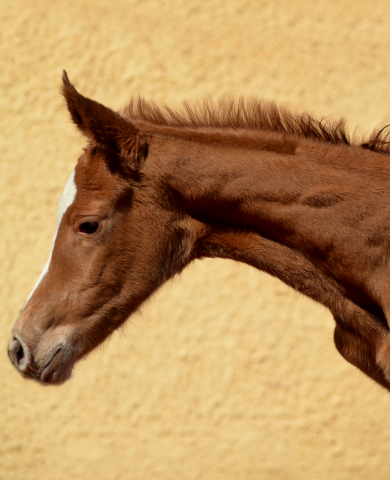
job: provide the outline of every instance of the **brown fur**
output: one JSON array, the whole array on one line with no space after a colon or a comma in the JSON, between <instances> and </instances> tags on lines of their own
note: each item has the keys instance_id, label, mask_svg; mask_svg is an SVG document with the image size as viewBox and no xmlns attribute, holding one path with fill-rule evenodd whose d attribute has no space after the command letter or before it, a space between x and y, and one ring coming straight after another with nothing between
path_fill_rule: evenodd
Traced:
<instances>
[{"instance_id":1,"label":"brown fur","mask_svg":"<svg viewBox=\"0 0 390 480\"><path fill-rule=\"evenodd\" d=\"M64 74L63 92L73 121L91 142L76 167L77 196L62 219L49 271L31 297L15 326L10 349L11 360L24 375L48 383L60 383L66 379L76 361L99 344L151 295L157 288L196 258L219 257L244 262L279 278L293 288L329 308L336 320L335 341L337 349L346 359L390 391L390 286L389 277L390 233L390 168L388 143L382 131L375 133L360 146L349 139L343 122L319 121L308 115L294 115L267 102L233 100L190 106L186 104L179 110L158 107L141 99L132 102L121 115L79 94ZM92 234L85 231L83 225L100 225Z\"/></svg>"}]
</instances>

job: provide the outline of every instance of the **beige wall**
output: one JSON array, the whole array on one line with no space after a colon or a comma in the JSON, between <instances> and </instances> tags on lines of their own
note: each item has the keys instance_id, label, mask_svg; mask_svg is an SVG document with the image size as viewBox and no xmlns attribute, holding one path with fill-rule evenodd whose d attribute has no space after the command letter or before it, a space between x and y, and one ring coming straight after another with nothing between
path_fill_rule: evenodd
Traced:
<instances>
[{"instance_id":1,"label":"beige wall","mask_svg":"<svg viewBox=\"0 0 390 480\"><path fill-rule=\"evenodd\" d=\"M388 0L295 0L207 0L112 0L2 0L0 19L0 208L0 329L0 480L112 479L195 480L327 479L382 480L390 478L390 395L340 358L333 344L333 319L325 309L291 291L279 282L247 266L217 260L198 262L167 285L104 346L76 367L74 378L59 388L46 388L22 379L11 366L5 352L13 322L47 258L54 229L55 215L61 191L84 143L70 123L58 90L63 67L81 92L118 109L133 95L141 93L152 99L172 103L204 96L248 94L271 98L296 110L307 109L324 116L346 116L352 128L358 123L364 131L390 122L390 37Z\"/></svg>"}]
</instances>

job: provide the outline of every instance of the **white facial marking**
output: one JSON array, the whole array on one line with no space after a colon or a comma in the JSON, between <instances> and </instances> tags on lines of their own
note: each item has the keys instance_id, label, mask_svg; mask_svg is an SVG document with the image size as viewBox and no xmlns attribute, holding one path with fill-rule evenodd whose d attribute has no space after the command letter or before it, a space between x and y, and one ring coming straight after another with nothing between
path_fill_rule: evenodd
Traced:
<instances>
[{"instance_id":1,"label":"white facial marking","mask_svg":"<svg viewBox=\"0 0 390 480\"><path fill-rule=\"evenodd\" d=\"M74 179L75 177L75 170L73 170L66 184L60 200L57 214L56 225L56 231L53 240L51 252L49 258L42 271L37 281L26 302L26 304L49 269L50 263L55 242L61 222L63 216L67 210L74 201L76 195L77 189Z\"/></svg>"}]
</instances>

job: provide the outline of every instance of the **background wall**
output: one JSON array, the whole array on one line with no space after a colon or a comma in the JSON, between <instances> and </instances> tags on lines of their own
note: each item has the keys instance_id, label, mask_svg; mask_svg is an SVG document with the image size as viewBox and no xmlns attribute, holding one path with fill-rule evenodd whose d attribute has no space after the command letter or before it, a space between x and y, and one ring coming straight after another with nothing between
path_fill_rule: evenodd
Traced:
<instances>
[{"instance_id":1,"label":"background wall","mask_svg":"<svg viewBox=\"0 0 390 480\"><path fill-rule=\"evenodd\" d=\"M295 110L315 111L319 116L347 117L353 130L358 123L363 132L390 122L390 37L388 0L295 0L227 0L169 0L77 0L2 0L0 22L0 268L0 367L0 480L112 479L152 480L371 479L390 479L390 395L342 359L333 345L333 320L326 310L297 294L279 282L247 266L217 260L197 262L161 290L152 300L100 349L76 367L73 379L59 388L42 386L22 379L6 357L6 348L15 318L49 255L59 197L84 143L69 120L58 88L63 67L81 92L117 109L123 106L131 96L141 93L150 99L175 104L185 99L226 94L248 94L271 98Z\"/></svg>"}]
</instances>

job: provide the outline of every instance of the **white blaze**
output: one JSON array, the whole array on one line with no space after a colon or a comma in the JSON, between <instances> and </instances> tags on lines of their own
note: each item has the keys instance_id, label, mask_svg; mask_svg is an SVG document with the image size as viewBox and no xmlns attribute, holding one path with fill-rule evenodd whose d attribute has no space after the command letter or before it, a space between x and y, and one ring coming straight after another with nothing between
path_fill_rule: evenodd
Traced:
<instances>
[{"instance_id":1,"label":"white blaze","mask_svg":"<svg viewBox=\"0 0 390 480\"><path fill-rule=\"evenodd\" d=\"M74 180L75 176L75 170L73 170L66 184L60 200L57 214L56 225L56 231L53 240L51 252L49 258L42 271L37 281L26 302L27 303L30 298L45 275L49 269L51 259L54 246L58 232L61 221L65 213L70 206L73 202L76 196L77 188Z\"/></svg>"}]
</instances>

